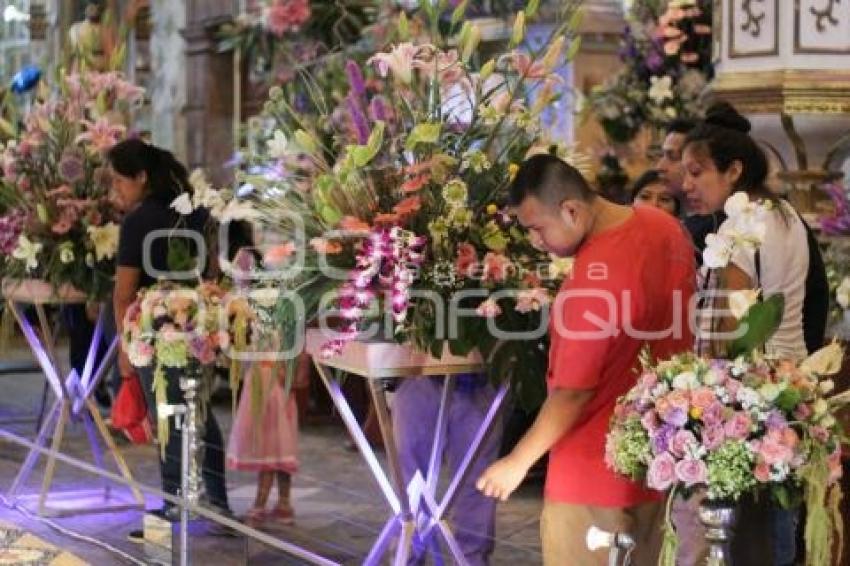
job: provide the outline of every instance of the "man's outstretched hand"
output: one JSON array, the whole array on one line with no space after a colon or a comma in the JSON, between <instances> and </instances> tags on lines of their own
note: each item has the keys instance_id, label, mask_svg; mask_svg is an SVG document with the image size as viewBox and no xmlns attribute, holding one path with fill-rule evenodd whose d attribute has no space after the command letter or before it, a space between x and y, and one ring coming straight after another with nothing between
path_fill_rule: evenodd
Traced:
<instances>
[{"instance_id":1,"label":"man's outstretched hand","mask_svg":"<svg viewBox=\"0 0 850 566\"><path fill-rule=\"evenodd\" d=\"M485 496L494 498L504 501L516 490L526 475L529 468L510 454L490 465L477 481L476 486Z\"/></svg>"}]
</instances>

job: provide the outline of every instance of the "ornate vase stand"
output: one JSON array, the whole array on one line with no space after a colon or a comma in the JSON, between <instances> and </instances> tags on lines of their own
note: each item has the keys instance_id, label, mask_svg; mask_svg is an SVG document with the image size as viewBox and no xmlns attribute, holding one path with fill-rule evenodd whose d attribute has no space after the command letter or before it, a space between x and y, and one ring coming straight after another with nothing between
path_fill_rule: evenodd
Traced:
<instances>
[{"instance_id":1,"label":"ornate vase stand","mask_svg":"<svg viewBox=\"0 0 850 566\"><path fill-rule=\"evenodd\" d=\"M114 362L118 345L117 336L111 343L101 363L96 366L95 360L103 329L103 312L99 316L81 376L73 369L63 378L56 352L54 336L44 309L44 305L79 304L85 302L85 296L74 290L64 288L55 293L47 283L39 281L3 281L3 294L55 396L54 401L38 433L35 444L43 449L52 436L52 442L38 499L38 514L60 515L87 512L117 511L144 505L144 499L137 487L131 486L132 495L136 503L93 507L88 503L78 509L51 509L46 505L55 470L56 455L60 450L66 425L71 421L83 423L95 463L100 469L105 469L101 441L105 444L123 477L132 483L133 478L123 457L114 442L91 396L100 381ZM6 496L13 502L29 478L41 452L33 447L26 457ZM34 307L38 321L37 331L24 314L28 305ZM104 503L112 499L110 485L104 481Z\"/></svg>"},{"instance_id":2,"label":"ornate vase stand","mask_svg":"<svg viewBox=\"0 0 850 566\"><path fill-rule=\"evenodd\" d=\"M342 354L328 359L321 359L319 351L328 338L319 330L308 330L306 350L312 355L319 374L334 404L378 485L392 513L363 563L367 565L381 564L391 539L398 537L393 565L406 566L411 555L415 535L434 555L435 563L442 563L435 534L441 535L455 563L464 566L467 562L446 518L455 500L459 487L467 478L484 440L491 430L507 392L506 384L500 387L462 462L454 472L444 493L437 494L447 423L448 411L455 375L484 371L484 364L477 354L464 357L453 356L447 353L440 359L433 358L408 346L385 342L351 342ZM385 383L397 378L414 379L421 376L444 376L444 384L427 473L424 478L418 474L405 484L394 438L386 397ZM389 477L379 462L338 383L328 372L332 368L366 378L377 415L386 453Z\"/></svg>"}]
</instances>

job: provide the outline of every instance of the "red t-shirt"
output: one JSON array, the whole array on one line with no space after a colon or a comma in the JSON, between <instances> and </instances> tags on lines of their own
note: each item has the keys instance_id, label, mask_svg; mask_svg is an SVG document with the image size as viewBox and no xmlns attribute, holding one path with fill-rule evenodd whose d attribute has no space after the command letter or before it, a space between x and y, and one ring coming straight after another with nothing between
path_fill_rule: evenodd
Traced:
<instances>
[{"instance_id":1,"label":"red t-shirt","mask_svg":"<svg viewBox=\"0 0 850 566\"><path fill-rule=\"evenodd\" d=\"M549 389L593 390L595 394L586 404L574 426L551 448L545 492L546 500L578 504L611 507L624 507L659 498L658 492L648 490L609 469L604 462L605 437L616 400L636 383L639 353L644 344L650 344L654 357L665 358L693 347L693 339L688 316L688 303L696 287L693 245L679 222L667 213L648 207L636 207L632 216L622 224L592 237L583 243L575 258L572 276L566 279L553 306L550 327L551 342L547 380Z\"/></svg>"}]
</instances>

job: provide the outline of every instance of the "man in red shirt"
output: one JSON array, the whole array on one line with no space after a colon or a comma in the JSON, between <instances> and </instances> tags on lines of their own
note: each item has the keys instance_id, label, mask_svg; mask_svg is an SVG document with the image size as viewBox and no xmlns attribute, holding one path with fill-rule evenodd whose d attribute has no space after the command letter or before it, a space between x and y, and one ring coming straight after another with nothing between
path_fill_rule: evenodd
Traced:
<instances>
[{"instance_id":1,"label":"man in red shirt","mask_svg":"<svg viewBox=\"0 0 850 566\"><path fill-rule=\"evenodd\" d=\"M552 306L550 328L551 345L547 379L549 394L534 424L509 455L493 464L477 481L477 487L488 496L505 500L521 482L531 465L549 450L550 454L541 523L544 564L552 566L606 564L606 551L589 552L584 541L588 529L593 524L606 531L630 533L636 541L634 564L655 564L660 547L661 495L612 472L604 462L605 438L615 402L636 383L640 350L647 344L653 356L661 359L693 347L687 307L694 291L695 277L692 243L680 224L668 214L648 207L631 208L614 204L595 194L578 171L552 155L537 155L524 162L512 183L511 198L520 222L528 229L534 244L559 256L574 256L573 273L565 281Z\"/></svg>"}]
</instances>

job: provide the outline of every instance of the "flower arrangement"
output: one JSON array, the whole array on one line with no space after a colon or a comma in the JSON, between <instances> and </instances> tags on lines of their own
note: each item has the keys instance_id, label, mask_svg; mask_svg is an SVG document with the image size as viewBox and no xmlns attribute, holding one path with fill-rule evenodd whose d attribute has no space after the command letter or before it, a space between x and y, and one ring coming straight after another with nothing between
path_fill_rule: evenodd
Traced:
<instances>
[{"instance_id":1,"label":"flower arrangement","mask_svg":"<svg viewBox=\"0 0 850 566\"><path fill-rule=\"evenodd\" d=\"M220 32L219 51L227 51L238 48L248 61L254 77L264 79L270 76L273 83L288 83L295 75L294 69L309 64L318 57L354 43L359 39L363 30L376 19L377 9L376 3L363 1L349 2L338 2L331 0L264 0L257 2L245 13L240 15L234 24L224 25Z\"/></svg>"},{"instance_id":2,"label":"flower arrangement","mask_svg":"<svg viewBox=\"0 0 850 566\"><path fill-rule=\"evenodd\" d=\"M713 73L711 63L711 2L704 0L672 0L666 3L635 1L629 10L628 21L620 54L625 67L601 86L594 88L590 96L590 108L611 141L622 143L631 141L644 125L659 129L672 120L678 118L693 118L699 115L701 108L701 94Z\"/></svg>"},{"instance_id":3,"label":"flower arrangement","mask_svg":"<svg viewBox=\"0 0 850 566\"><path fill-rule=\"evenodd\" d=\"M539 52L521 50L527 20L535 15L536 3L516 14L509 51L476 65L480 34L472 22L463 23L465 4L449 12L424 2L415 26L403 12L398 21L398 44L372 55L365 67L351 60L345 67L349 90L338 102L341 112L322 99L314 107L327 109L314 121L304 121L273 88L267 110L272 130L248 162L251 166L241 180L254 189L269 228L282 241L264 254L267 266L281 270L282 284L300 300L281 302L278 312L286 350L293 344L303 320L314 321L335 310L340 320L339 334L324 348L327 356L339 351L377 318L385 321L389 336L440 357L445 345L457 355L479 348L496 380L512 379L521 400L529 407L543 398L546 361L545 319L549 292L558 286L558 272L547 255L537 251L506 209L507 189L518 164L532 151L568 151L546 141L539 115L557 98L557 68L575 49L575 43L567 50L570 24L559 25ZM535 336L531 341L497 340L496 328L512 332L526 331ZM441 34L439 21L450 21L448 36ZM411 36L414 29L422 30L420 37Z\"/></svg>"},{"instance_id":4,"label":"flower arrangement","mask_svg":"<svg viewBox=\"0 0 850 566\"><path fill-rule=\"evenodd\" d=\"M6 255L2 264L2 276L12 279L43 279L56 286L68 284L96 299L103 297L111 287L118 241L119 215L109 200L110 181L103 153L127 135L122 113L141 100L144 90L124 80L119 73L81 72L61 77L58 94L36 103L25 117L23 132L6 144L0 156L0 202L5 213L0 219L0 242Z\"/></svg>"},{"instance_id":5,"label":"flower arrangement","mask_svg":"<svg viewBox=\"0 0 850 566\"><path fill-rule=\"evenodd\" d=\"M850 234L850 198L844 185L840 183L830 183L825 186L824 189L831 199L834 206L834 212L828 216L823 216L819 219L819 223L824 234L831 236L847 235Z\"/></svg>"},{"instance_id":6,"label":"flower arrangement","mask_svg":"<svg viewBox=\"0 0 850 566\"><path fill-rule=\"evenodd\" d=\"M733 360L708 360L686 353L653 365L646 361L637 385L617 402L606 446L606 462L612 469L659 491L670 491L670 500L678 490L688 494L704 489L707 499L736 501L744 494L766 492L778 503L787 507L804 498L807 504L807 563L829 564L832 536L840 516L841 489L837 481L841 474L841 431L833 413L846 402L843 395L829 397L835 385L827 376L837 372L844 352L836 345L828 346L797 366L789 362L770 362L759 357L739 357ZM668 515L668 536L673 536ZM674 549L664 555L675 558Z\"/></svg>"},{"instance_id":7,"label":"flower arrangement","mask_svg":"<svg viewBox=\"0 0 850 566\"><path fill-rule=\"evenodd\" d=\"M231 368L231 379L238 379L241 373L238 357L232 355L248 348L252 324L256 317L247 299L240 295L230 295L221 285L211 282L200 282L195 288L170 282L160 282L149 288L140 290L136 299L125 312L121 345L133 366L139 368L154 367L154 387L158 404L166 402L167 374L168 369L209 368L215 365ZM168 436L167 419L161 419L158 427L161 446L166 444Z\"/></svg>"}]
</instances>

